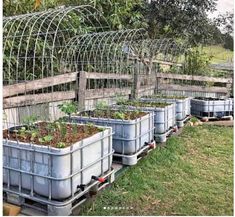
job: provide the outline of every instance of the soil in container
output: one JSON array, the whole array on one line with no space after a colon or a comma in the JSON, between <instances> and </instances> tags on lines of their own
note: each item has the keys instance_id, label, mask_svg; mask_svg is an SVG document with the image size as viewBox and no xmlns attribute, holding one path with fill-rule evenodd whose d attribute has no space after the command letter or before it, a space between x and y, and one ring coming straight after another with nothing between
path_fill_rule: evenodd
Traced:
<instances>
[{"instance_id":1,"label":"soil in container","mask_svg":"<svg viewBox=\"0 0 235 217\"><path fill-rule=\"evenodd\" d=\"M205 97L195 97L194 99L202 100L207 101L224 101L225 99L220 98L219 100L219 98Z\"/></svg>"},{"instance_id":2,"label":"soil in container","mask_svg":"<svg viewBox=\"0 0 235 217\"><path fill-rule=\"evenodd\" d=\"M136 107L148 107L163 108L172 104L168 103L162 102L150 102L134 101L127 101L125 102L118 102L117 105L135 106Z\"/></svg>"},{"instance_id":3,"label":"soil in container","mask_svg":"<svg viewBox=\"0 0 235 217\"><path fill-rule=\"evenodd\" d=\"M95 126L91 124L83 125L72 124L68 123L54 122L40 122L30 126L24 125L26 126L20 126L9 129L3 130L3 138L6 139L28 143L49 146L59 148L65 148L72 145L77 142L89 137L95 134L104 130L104 128L100 128Z\"/></svg>"},{"instance_id":4,"label":"soil in container","mask_svg":"<svg viewBox=\"0 0 235 217\"><path fill-rule=\"evenodd\" d=\"M82 112L78 115L85 116L100 118L118 119L125 120L134 120L138 118L140 118L146 115L147 114L146 112L138 111L124 111L118 110L120 111L108 109L107 110L103 110L95 109L97 110Z\"/></svg>"},{"instance_id":5,"label":"soil in container","mask_svg":"<svg viewBox=\"0 0 235 217\"><path fill-rule=\"evenodd\" d=\"M153 95L149 96L145 96L141 98L148 98L159 99L157 98L162 99L160 98L167 99L180 99L178 100L182 99L182 100L187 98L189 97L183 96L177 96L171 95L173 96L167 95Z\"/></svg>"}]
</instances>

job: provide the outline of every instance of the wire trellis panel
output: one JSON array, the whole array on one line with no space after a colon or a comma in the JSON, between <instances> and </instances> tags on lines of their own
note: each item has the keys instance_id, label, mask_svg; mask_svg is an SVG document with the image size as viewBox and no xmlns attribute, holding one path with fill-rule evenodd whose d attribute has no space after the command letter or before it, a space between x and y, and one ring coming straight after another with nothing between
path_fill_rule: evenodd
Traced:
<instances>
[{"instance_id":1,"label":"wire trellis panel","mask_svg":"<svg viewBox=\"0 0 235 217\"><path fill-rule=\"evenodd\" d=\"M102 15L97 10L90 6L78 6L74 7L61 7L56 9L11 17L4 17L3 22L3 50L4 54L3 67L3 76L4 84L8 85L10 84L52 76L63 73L60 68L60 57L63 47L68 41L73 36L90 32L104 31L105 29L109 29L108 23Z\"/></svg>"}]
</instances>

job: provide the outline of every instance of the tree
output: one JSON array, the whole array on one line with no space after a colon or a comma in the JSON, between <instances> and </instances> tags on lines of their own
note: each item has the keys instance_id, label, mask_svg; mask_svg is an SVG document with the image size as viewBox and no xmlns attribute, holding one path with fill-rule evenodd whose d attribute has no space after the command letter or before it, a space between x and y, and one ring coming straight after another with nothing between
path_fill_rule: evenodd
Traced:
<instances>
[{"instance_id":1,"label":"tree","mask_svg":"<svg viewBox=\"0 0 235 217\"><path fill-rule=\"evenodd\" d=\"M145 17L146 15L150 35L152 38L164 36L173 37L187 37L191 43L196 44L197 42L201 42L205 40L208 36L207 31L208 25L210 25L210 21L207 17L207 13L215 10L216 2L218 0L192 0L188 1L176 0L156 0L149 3L145 9Z\"/></svg>"},{"instance_id":2,"label":"tree","mask_svg":"<svg viewBox=\"0 0 235 217\"><path fill-rule=\"evenodd\" d=\"M229 12L228 12L224 14L221 14L216 18L214 20L215 25L219 28L220 28L222 33L223 43L224 48L229 49L233 51L234 40L233 39L233 34L234 14Z\"/></svg>"},{"instance_id":3,"label":"tree","mask_svg":"<svg viewBox=\"0 0 235 217\"><path fill-rule=\"evenodd\" d=\"M226 33L231 35L233 34L234 14L231 12L226 12L225 14L221 14L217 17L214 20L215 24L220 28L223 33Z\"/></svg>"}]
</instances>

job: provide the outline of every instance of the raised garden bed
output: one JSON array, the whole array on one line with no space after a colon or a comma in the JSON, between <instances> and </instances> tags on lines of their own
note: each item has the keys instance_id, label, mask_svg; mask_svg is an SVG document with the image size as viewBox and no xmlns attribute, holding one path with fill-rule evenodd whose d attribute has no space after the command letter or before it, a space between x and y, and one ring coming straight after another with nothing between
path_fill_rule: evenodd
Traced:
<instances>
[{"instance_id":1,"label":"raised garden bed","mask_svg":"<svg viewBox=\"0 0 235 217\"><path fill-rule=\"evenodd\" d=\"M176 103L176 120L179 121L183 120L191 113L190 108L191 107L190 102L190 98L188 97L180 96L176 96L158 95L154 95L150 96L145 96L141 98L141 101L150 102L163 102L172 103Z\"/></svg>"},{"instance_id":2,"label":"raised garden bed","mask_svg":"<svg viewBox=\"0 0 235 217\"><path fill-rule=\"evenodd\" d=\"M108 108L104 109L98 109L91 111L82 112L77 115L71 116L71 121L79 123L92 123L101 126L108 126L112 127L114 133L113 138L113 146L115 153L119 153L125 155L129 155L134 154L140 150L144 146L149 142L153 141L154 125L153 119L154 121L153 113L137 111L122 111L112 110Z\"/></svg>"},{"instance_id":3,"label":"raised garden bed","mask_svg":"<svg viewBox=\"0 0 235 217\"><path fill-rule=\"evenodd\" d=\"M221 118L231 116L233 116L234 104L233 99L231 98L224 99L197 97L199 98L192 99L191 102L191 114L201 118Z\"/></svg>"},{"instance_id":4,"label":"raised garden bed","mask_svg":"<svg viewBox=\"0 0 235 217\"><path fill-rule=\"evenodd\" d=\"M112 128L104 128L89 125L61 123L38 122L35 124L13 127L3 131L3 183L10 188L14 188L26 190L31 197L38 197L34 195L44 196L45 202L49 199L62 200L68 198L77 192L81 190L80 186L88 185L92 180L92 176L100 176L111 169L112 157L113 153L112 146Z\"/></svg>"},{"instance_id":5,"label":"raised garden bed","mask_svg":"<svg viewBox=\"0 0 235 217\"><path fill-rule=\"evenodd\" d=\"M175 117L176 113L175 108L175 104L173 103L157 102L153 102L133 101L125 101L123 102L118 102L117 105L114 105L115 108L122 109L123 106L127 108L127 109L136 110L146 111L150 112L154 112L154 128L155 126L154 132L155 138L157 142L165 142L166 140L166 133L174 127L176 123Z\"/></svg>"}]
</instances>

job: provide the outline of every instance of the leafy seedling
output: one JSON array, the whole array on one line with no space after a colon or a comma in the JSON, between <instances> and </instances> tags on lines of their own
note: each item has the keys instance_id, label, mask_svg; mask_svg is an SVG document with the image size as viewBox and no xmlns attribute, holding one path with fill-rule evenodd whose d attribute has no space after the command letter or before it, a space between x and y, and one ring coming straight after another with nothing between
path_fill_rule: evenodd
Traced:
<instances>
[{"instance_id":1,"label":"leafy seedling","mask_svg":"<svg viewBox=\"0 0 235 217\"><path fill-rule=\"evenodd\" d=\"M69 116L69 121L71 121L71 114L72 114L76 113L78 109L78 105L74 102L65 102L59 105L58 106L59 109L63 112Z\"/></svg>"},{"instance_id":2,"label":"leafy seedling","mask_svg":"<svg viewBox=\"0 0 235 217\"><path fill-rule=\"evenodd\" d=\"M39 138L39 142L44 143L49 143L53 140L53 136L49 135L45 136L41 138Z\"/></svg>"},{"instance_id":3,"label":"leafy seedling","mask_svg":"<svg viewBox=\"0 0 235 217\"><path fill-rule=\"evenodd\" d=\"M65 148L66 146L67 145L63 142L59 142L56 146L58 148Z\"/></svg>"},{"instance_id":4,"label":"leafy seedling","mask_svg":"<svg viewBox=\"0 0 235 217\"><path fill-rule=\"evenodd\" d=\"M115 112L113 115L115 119L119 119L124 120L125 118L125 114L121 112Z\"/></svg>"}]
</instances>

